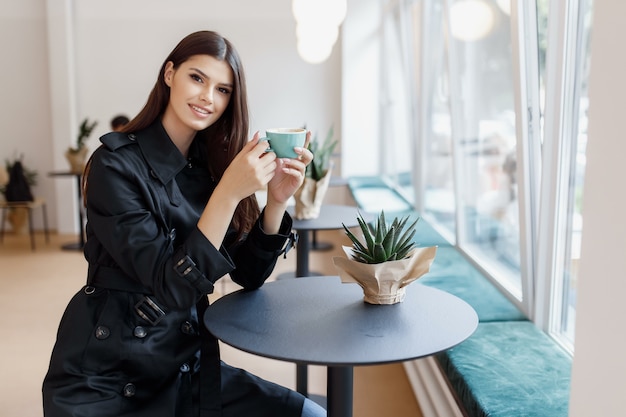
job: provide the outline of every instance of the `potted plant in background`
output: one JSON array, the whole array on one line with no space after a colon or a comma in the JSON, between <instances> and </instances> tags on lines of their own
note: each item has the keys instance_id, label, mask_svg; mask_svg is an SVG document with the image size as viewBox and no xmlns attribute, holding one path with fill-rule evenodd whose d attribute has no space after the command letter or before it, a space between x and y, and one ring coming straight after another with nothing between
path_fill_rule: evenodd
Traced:
<instances>
[{"instance_id":1,"label":"potted plant in background","mask_svg":"<svg viewBox=\"0 0 626 417\"><path fill-rule=\"evenodd\" d=\"M384 211L380 211L376 222L371 225L367 224L360 212L357 219L363 236L362 241L344 225L345 232L352 242L352 247L343 247L348 258L334 257L333 261L339 272L342 282L356 282L364 289L364 301L371 304L395 304L403 301L406 293L406 286L428 272L435 257L437 246L418 248L414 240L415 230L419 217L409 225L409 216L401 218L395 217L389 226L386 221Z\"/></svg>"},{"instance_id":2,"label":"potted plant in background","mask_svg":"<svg viewBox=\"0 0 626 417\"><path fill-rule=\"evenodd\" d=\"M85 142L89 137L97 124L97 120L90 123L88 118L85 118L79 127L79 131L75 147L69 147L65 154L66 158L70 165L70 171L73 173L77 173L82 174L86 161L88 149L85 144Z\"/></svg>"},{"instance_id":3,"label":"potted plant in background","mask_svg":"<svg viewBox=\"0 0 626 417\"><path fill-rule=\"evenodd\" d=\"M331 158L338 141L333 139L334 131L333 127L331 126L324 141L319 143L316 136L309 144L308 149L314 154L314 160L306 167L304 182L294 195L295 203L295 218L300 219L313 219L319 216L321 205L328 188L332 171L332 162Z\"/></svg>"},{"instance_id":4,"label":"potted plant in background","mask_svg":"<svg viewBox=\"0 0 626 417\"><path fill-rule=\"evenodd\" d=\"M7 194L7 186L11 178L11 172L15 172L16 163L20 164L20 170L27 184L28 188L35 186L37 183L37 171L28 168L22 164L23 156L10 160L6 159L4 168L0 169L0 191L7 202L12 200ZM10 207L7 218L12 229L15 234L25 234L27 230L27 221L28 217L27 212L28 209L23 207Z\"/></svg>"}]
</instances>

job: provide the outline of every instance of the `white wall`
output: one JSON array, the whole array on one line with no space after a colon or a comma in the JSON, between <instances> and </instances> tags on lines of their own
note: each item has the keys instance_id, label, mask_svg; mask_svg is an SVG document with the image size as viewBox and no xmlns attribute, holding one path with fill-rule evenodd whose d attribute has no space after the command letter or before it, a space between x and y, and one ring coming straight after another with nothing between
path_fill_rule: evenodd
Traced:
<instances>
[{"instance_id":1,"label":"white wall","mask_svg":"<svg viewBox=\"0 0 626 417\"><path fill-rule=\"evenodd\" d=\"M75 232L77 228L74 180L47 178L47 172L67 170L68 166L61 154L74 141L79 123L86 117L100 122L87 143L92 150L98 145L98 137L109 130L109 120L120 111L131 116L139 111L155 81L160 66L168 53L182 37L196 30L216 30L231 40L241 55L247 77L252 131L274 126L306 125L323 139L329 127L334 124L336 133L341 131L341 62L338 46L326 63L315 65L307 64L298 57L296 50L295 25L289 0L239 0L235 1L193 0L174 2L163 0L109 0L105 2L92 0L5 0L0 11L0 46L14 58L0 67L0 86L3 92L1 119L5 135L0 143L0 158L10 157L15 150L26 154L26 163L39 171L40 181L34 192L46 197L51 204L51 225L63 232Z\"/></svg>"},{"instance_id":2,"label":"white wall","mask_svg":"<svg viewBox=\"0 0 626 417\"><path fill-rule=\"evenodd\" d=\"M342 31L342 127L342 172L344 176L361 175L375 175L379 173L379 141L385 139L381 136L379 114L381 109L380 70L379 62L380 50L379 30L383 0L348 0L348 12Z\"/></svg>"},{"instance_id":3,"label":"white wall","mask_svg":"<svg viewBox=\"0 0 626 417\"><path fill-rule=\"evenodd\" d=\"M626 2L595 1L591 51L589 130L584 205L584 221L578 290L575 349L570 406L570 416L575 417L624 415L624 399L626 367L626 337L624 321L626 317L626 228L624 181L626 177L624 126L624 110L623 101L626 94L626 57L615 40L626 38L626 26L622 23L626 12Z\"/></svg>"},{"instance_id":4,"label":"white wall","mask_svg":"<svg viewBox=\"0 0 626 417\"><path fill-rule=\"evenodd\" d=\"M17 155L24 154L24 165L38 171L39 180L35 192L49 201L55 201L54 180L45 175L53 169L51 130L50 92L48 80L49 69L48 64L46 10L44 0L5 0L0 10L0 48L3 56L0 68L0 89L1 93L0 108L0 161L4 167L5 159L12 159ZM56 209L52 203L49 207L49 215L52 220L56 215ZM35 220L41 224L39 213L36 213Z\"/></svg>"}]
</instances>

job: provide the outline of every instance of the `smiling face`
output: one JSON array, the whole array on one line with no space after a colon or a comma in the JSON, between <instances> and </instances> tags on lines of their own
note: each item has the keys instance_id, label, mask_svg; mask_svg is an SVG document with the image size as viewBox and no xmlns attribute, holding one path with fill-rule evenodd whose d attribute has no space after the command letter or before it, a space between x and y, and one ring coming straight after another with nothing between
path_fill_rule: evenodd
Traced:
<instances>
[{"instance_id":1,"label":"smiling face","mask_svg":"<svg viewBox=\"0 0 626 417\"><path fill-rule=\"evenodd\" d=\"M192 140L196 132L207 128L217 121L222 115L228 106L233 90L233 74L229 65L225 61L220 61L209 55L194 55L174 69L172 61L166 64L164 75L164 81L170 89L170 97L163 118L163 126L174 142Z\"/></svg>"}]
</instances>

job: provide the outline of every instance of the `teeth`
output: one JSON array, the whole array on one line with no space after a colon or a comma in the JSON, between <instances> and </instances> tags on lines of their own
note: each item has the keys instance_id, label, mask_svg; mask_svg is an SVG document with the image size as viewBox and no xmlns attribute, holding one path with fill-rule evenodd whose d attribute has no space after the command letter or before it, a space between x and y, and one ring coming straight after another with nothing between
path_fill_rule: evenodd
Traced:
<instances>
[{"instance_id":1,"label":"teeth","mask_svg":"<svg viewBox=\"0 0 626 417\"><path fill-rule=\"evenodd\" d=\"M192 108L196 111L204 114L208 114L209 112L205 109L192 105Z\"/></svg>"}]
</instances>

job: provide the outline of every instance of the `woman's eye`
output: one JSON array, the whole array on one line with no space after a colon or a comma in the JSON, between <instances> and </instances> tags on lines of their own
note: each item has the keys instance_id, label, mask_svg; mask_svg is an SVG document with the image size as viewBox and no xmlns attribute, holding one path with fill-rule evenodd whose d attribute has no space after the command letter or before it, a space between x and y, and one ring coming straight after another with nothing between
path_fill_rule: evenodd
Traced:
<instances>
[{"instance_id":1,"label":"woman's eye","mask_svg":"<svg viewBox=\"0 0 626 417\"><path fill-rule=\"evenodd\" d=\"M225 88L221 87L217 89L219 90L217 91L219 91L223 94L229 94L231 93L230 89Z\"/></svg>"},{"instance_id":2,"label":"woman's eye","mask_svg":"<svg viewBox=\"0 0 626 417\"><path fill-rule=\"evenodd\" d=\"M191 74L190 76L194 81L198 82L202 82L202 78L199 75L195 74Z\"/></svg>"}]
</instances>

